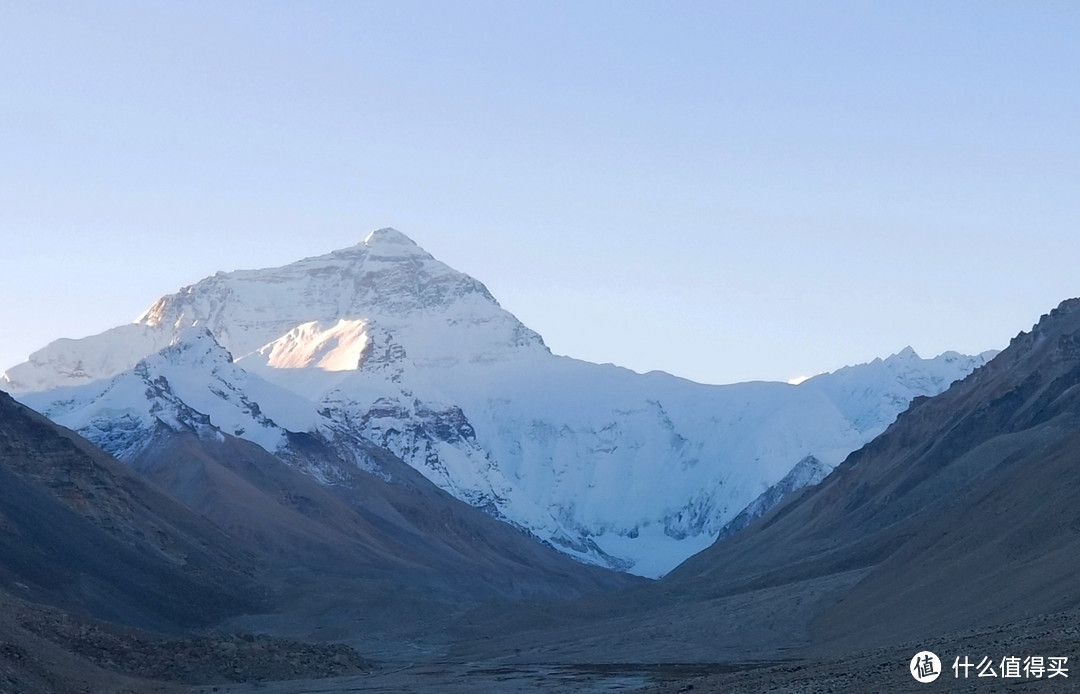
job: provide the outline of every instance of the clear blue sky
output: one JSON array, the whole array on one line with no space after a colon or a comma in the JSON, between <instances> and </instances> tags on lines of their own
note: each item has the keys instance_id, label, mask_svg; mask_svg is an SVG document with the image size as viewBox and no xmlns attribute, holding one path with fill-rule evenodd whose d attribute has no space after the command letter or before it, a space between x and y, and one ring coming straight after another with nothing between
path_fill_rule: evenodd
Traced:
<instances>
[{"instance_id":1,"label":"clear blue sky","mask_svg":"<svg viewBox=\"0 0 1080 694\"><path fill-rule=\"evenodd\" d=\"M158 296L219 270L275 265L355 243L376 227L394 225L444 261L483 280L505 307L543 335L556 353L713 382L789 378L887 355L909 344L922 354L1000 348L1063 298L1080 294L1080 6L1071 2L261 2L0 2L0 370L59 336L79 337L131 320Z\"/></svg>"}]
</instances>

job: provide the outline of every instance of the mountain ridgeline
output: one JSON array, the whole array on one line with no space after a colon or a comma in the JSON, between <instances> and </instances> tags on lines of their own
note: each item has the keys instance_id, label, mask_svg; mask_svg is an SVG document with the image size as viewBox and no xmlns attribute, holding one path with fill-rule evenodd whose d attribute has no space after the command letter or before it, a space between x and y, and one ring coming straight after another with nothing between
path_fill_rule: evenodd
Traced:
<instances>
[{"instance_id":1,"label":"mountain ridgeline","mask_svg":"<svg viewBox=\"0 0 1080 694\"><path fill-rule=\"evenodd\" d=\"M136 322L81 339L56 341L5 373L0 384L21 400L125 461L143 460L163 430L245 439L322 485L339 485L357 470L394 482L405 474L364 452L372 445L386 450L446 493L522 530L578 560L651 577L660 576L708 545L758 497L811 480L799 475L776 487L800 462L812 455L824 473L886 428L914 397L937 394L992 356L949 353L923 360L909 348L890 357L815 377L799 385L763 382L709 387L657 372L642 375L610 365L598 365L551 354L540 337L502 308L481 283L440 263L400 232L382 228L356 246L272 269L220 273L158 300ZM312 457L296 447L301 439L327 453Z\"/></svg>"}]
</instances>

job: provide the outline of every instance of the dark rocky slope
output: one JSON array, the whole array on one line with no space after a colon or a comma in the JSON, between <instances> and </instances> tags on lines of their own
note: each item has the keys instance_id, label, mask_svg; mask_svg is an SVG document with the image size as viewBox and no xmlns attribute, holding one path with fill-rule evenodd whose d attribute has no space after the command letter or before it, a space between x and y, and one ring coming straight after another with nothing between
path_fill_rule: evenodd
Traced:
<instances>
[{"instance_id":1,"label":"dark rocky slope","mask_svg":"<svg viewBox=\"0 0 1080 694\"><path fill-rule=\"evenodd\" d=\"M151 480L222 528L237 542L260 557L264 570L260 575L279 595L275 608L229 622L228 628L296 638L345 640L372 657L394 658L414 655L417 647L440 653L451 640L446 627L464 613L484 605L500 613L526 601L564 599L642 584L646 580L577 562L520 531L448 495L383 448L367 443L361 454L372 458L382 475L363 471L314 437L298 437L288 452L332 474L337 483L322 485L256 445L234 437L162 430L133 465Z\"/></svg>"},{"instance_id":2,"label":"dark rocky slope","mask_svg":"<svg viewBox=\"0 0 1080 694\"><path fill-rule=\"evenodd\" d=\"M210 683L269 676L323 676L356 671L366 665L350 648L307 645L266 638L257 641L223 635L186 636L181 634L245 613L271 610L275 597L260 576L260 559L212 524L93 446L0 393L0 693L55 694L66 692L169 692L182 690L162 681Z\"/></svg>"},{"instance_id":3,"label":"dark rocky slope","mask_svg":"<svg viewBox=\"0 0 1080 694\"><path fill-rule=\"evenodd\" d=\"M203 626L242 612L266 609L270 603L268 593L253 577L256 557L237 545L211 523L170 498L118 462L69 431L55 425L0 392L0 586L18 596L78 610L112 621L166 630Z\"/></svg>"},{"instance_id":4,"label":"dark rocky slope","mask_svg":"<svg viewBox=\"0 0 1080 694\"><path fill-rule=\"evenodd\" d=\"M176 498L215 523L244 546L259 555L272 570L343 578L366 577L390 578L402 588L409 585L469 603L492 598L563 597L639 583L638 579L576 562L522 532L448 495L384 448L360 439L355 454L370 459L378 473L366 472L314 436L295 435L282 457L301 459L335 479L334 484L321 484L253 443L216 431L210 435L161 427L153 440L131 465Z\"/></svg>"}]
</instances>

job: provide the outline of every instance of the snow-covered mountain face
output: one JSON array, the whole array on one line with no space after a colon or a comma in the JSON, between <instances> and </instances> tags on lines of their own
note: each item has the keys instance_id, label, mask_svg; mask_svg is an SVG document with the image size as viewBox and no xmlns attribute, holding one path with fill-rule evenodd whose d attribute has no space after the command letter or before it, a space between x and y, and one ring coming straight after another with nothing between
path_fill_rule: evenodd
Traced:
<instances>
[{"instance_id":1,"label":"snow-covered mountain face","mask_svg":"<svg viewBox=\"0 0 1080 694\"><path fill-rule=\"evenodd\" d=\"M481 283L438 262L399 232L384 228L357 246L274 269L220 273L159 300L134 323L80 340L57 340L0 377L0 387L120 457L131 459L156 426L198 428L199 422L257 443L320 478L319 472L286 450L290 432L320 436L345 454L361 436L389 449L443 489L524 529L581 560L657 577L711 543L726 523L811 454L827 469L885 429L916 395L934 395L993 356L948 354L924 361L909 348L887 359L815 377L797 386L763 382L718 386L701 385L658 372L644 374L552 355L539 337L502 308Z\"/></svg>"}]
</instances>

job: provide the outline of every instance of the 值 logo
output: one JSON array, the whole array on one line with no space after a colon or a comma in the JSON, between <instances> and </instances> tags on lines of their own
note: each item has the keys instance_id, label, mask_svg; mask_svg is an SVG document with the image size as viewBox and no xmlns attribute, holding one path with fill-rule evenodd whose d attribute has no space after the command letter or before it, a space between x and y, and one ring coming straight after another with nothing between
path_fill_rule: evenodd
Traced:
<instances>
[{"instance_id":1,"label":"\u503c logo","mask_svg":"<svg viewBox=\"0 0 1080 694\"><path fill-rule=\"evenodd\" d=\"M941 664L939 658L933 653L929 651L921 651L912 658L909 668L912 675L916 680L922 683L927 683L935 681L941 675Z\"/></svg>"}]
</instances>

